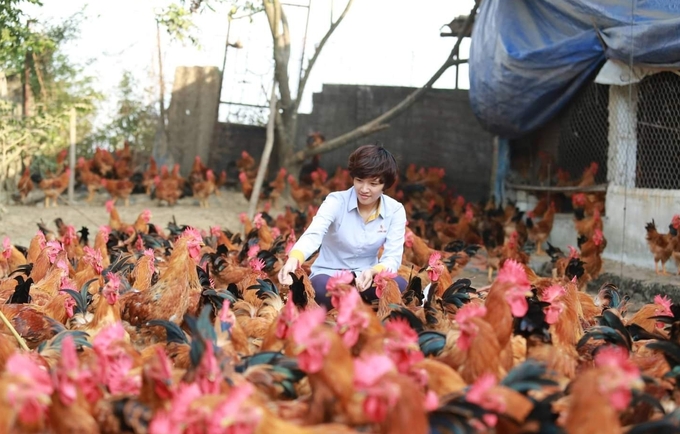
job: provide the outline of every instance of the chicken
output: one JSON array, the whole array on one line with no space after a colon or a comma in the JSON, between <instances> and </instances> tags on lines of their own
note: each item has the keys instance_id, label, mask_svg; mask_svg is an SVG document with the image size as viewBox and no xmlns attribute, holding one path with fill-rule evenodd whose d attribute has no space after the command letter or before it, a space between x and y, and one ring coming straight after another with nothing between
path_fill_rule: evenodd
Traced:
<instances>
[{"instance_id":1,"label":"chicken","mask_svg":"<svg viewBox=\"0 0 680 434\"><path fill-rule=\"evenodd\" d=\"M250 179L254 179L257 173L257 169L256 162L252 156L248 152L244 150L241 154L241 158L236 161L236 165L240 172L245 174Z\"/></svg>"},{"instance_id":2,"label":"chicken","mask_svg":"<svg viewBox=\"0 0 680 434\"><path fill-rule=\"evenodd\" d=\"M509 259L502 266L495 281L490 288L484 304L486 308L483 317L484 321L491 325L501 351L503 351L501 362L503 367L508 371L512 366L512 352L511 339L513 327L513 316L519 317L523 316L527 308L526 295L530 293L530 285L523 267L520 263Z\"/></svg>"},{"instance_id":3,"label":"chicken","mask_svg":"<svg viewBox=\"0 0 680 434\"><path fill-rule=\"evenodd\" d=\"M207 175L208 169L202 162L200 156L197 155L194 159L194 163L190 172L187 179L190 185L193 189L194 184L201 182L207 179ZM213 176L214 179L214 173Z\"/></svg>"},{"instance_id":4,"label":"chicken","mask_svg":"<svg viewBox=\"0 0 680 434\"><path fill-rule=\"evenodd\" d=\"M307 186L312 186L312 181L311 174L319 169L320 165L320 160L321 154L316 154L312 156L311 161L302 165L298 174L298 178L300 185ZM324 135L318 132L313 132L308 135L306 143L308 148L313 149L322 145L325 141Z\"/></svg>"},{"instance_id":5,"label":"chicken","mask_svg":"<svg viewBox=\"0 0 680 434\"><path fill-rule=\"evenodd\" d=\"M580 179L573 184L574 186L579 187L589 187L595 185L595 177L599 170L599 166L597 162L592 162L584 171ZM572 192L564 192L564 195L571 198L575 194ZM568 173L567 175L563 175L562 182L566 182L566 179L568 179ZM558 170L558 176L561 174Z\"/></svg>"},{"instance_id":6,"label":"chicken","mask_svg":"<svg viewBox=\"0 0 680 434\"><path fill-rule=\"evenodd\" d=\"M132 162L132 155L130 151L130 144L126 141L122 150L117 150L116 154L118 158L114 162L114 171L116 179L126 179L132 176L133 174L132 168L130 166Z\"/></svg>"},{"instance_id":7,"label":"chicken","mask_svg":"<svg viewBox=\"0 0 680 434\"><path fill-rule=\"evenodd\" d=\"M404 247L403 260L408 263L410 263L422 268L426 265L431 254L432 250L423 239L414 234L412 230L407 227L404 242Z\"/></svg>"},{"instance_id":8,"label":"chicken","mask_svg":"<svg viewBox=\"0 0 680 434\"><path fill-rule=\"evenodd\" d=\"M277 202L281 195L285 191L286 183L286 176L287 172L285 168L280 168L275 179L269 183L269 187L271 188L271 192L269 193L269 197L273 206L276 206Z\"/></svg>"},{"instance_id":9,"label":"chicken","mask_svg":"<svg viewBox=\"0 0 680 434\"><path fill-rule=\"evenodd\" d=\"M102 181L100 176L92 172L90 166L90 162L85 161L84 157L80 157L77 165L79 172L79 178L81 183L85 184L88 191L88 196L86 200L87 202L91 202L93 200L96 193L102 186Z\"/></svg>"},{"instance_id":10,"label":"chicken","mask_svg":"<svg viewBox=\"0 0 680 434\"><path fill-rule=\"evenodd\" d=\"M298 206L299 208L304 210L312 204L314 200L314 194L313 190L308 187L300 186L292 175L289 175L287 180L290 187L290 192L291 196Z\"/></svg>"},{"instance_id":11,"label":"chicken","mask_svg":"<svg viewBox=\"0 0 680 434\"><path fill-rule=\"evenodd\" d=\"M572 198L572 204L574 209L583 209L584 216L593 216L596 210L602 215L605 211L605 205L604 201L600 200L598 196L594 195L587 195L583 193L578 193L580 194L575 194Z\"/></svg>"},{"instance_id":12,"label":"chicken","mask_svg":"<svg viewBox=\"0 0 680 434\"><path fill-rule=\"evenodd\" d=\"M667 275L666 266L666 262L669 260L673 253L672 236L670 233L662 234L658 233L656 227L654 220L652 222L648 223L645 228L647 232L646 239L650 250L654 258L655 270L657 274ZM660 273L659 269L659 263L662 265L662 269Z\"/></svg>"},{"instance_id":13,"label":"chicken","mask_svg":"<svg viewBox=\"0 0 680 434\"><path fill-rule=\"evenodd\" d=\"M594 279L598 277L602 269L603 263L601 255L606 247L607 242L601 230L596 228L591 239L588 239L583 236L579 238L579 247L581 250L581 258L584 263L584 267L585 271L590 277Z\"/></svg>"},{"instance_id":14,"label":"chicken","mask_svg":"<svg viewBox=\"0 0 680 434\"><path fill-rule=\"evenodd\" d=\"M584 434L620 434L622 429L619 417L619 413L627 409L630 403L633 390L641 390L644 385L641 378L639 369L631 363L626 350L614 346L601 349L595 357L595 367L588 369L576 378L570 388L571 392L565 424L566 432Z\"/></svg>"},{"instance_id":15,"label":"chicken","mask_svg":"<svg viewBox=\"0 0 680 434\"><path fill-rule=\"evenodd\" d=\"M175 205L183 193L178 180L169 178L165 179L161 179L161 177L157 176L154 178L155 190L155 196L159 201L166 201L171 206Z\"/></svg>"},{"instance_id":16,"label":"chicken","mask_svg":"<svg viewBox=\"0 0 680 434\"><path fill-rule=\"evenodd\" d=\"M531 212L527 214L527 222L528 236L530 240L536 243L536 255L542 255L545 253L542 246L544 242L546 242L552 230L555 214L555 205L553 201L548 209L543 218L540 222L534 224L532 220L533 216Z\"/></svg>"},{"instance_id":17,"label":"chicken","mask_svg":"<svg viewBox=\"0 0 680 434\"><path fill-rule=\"evenodd\" d=\"M312 186L317 204L320 204L331 191L326 185L327 179L327 173L320 168L316 171L311 173Z\"/></svg>"},{"instance_id":18,"label":"chicken","mask_svg":"<svg viewBox=\"0 0 680 434\"><path fill-rule=\"evenodd\" d=\"M497 379L503 378L506 373L502 359L502 345L498 342L497 333L492 324L487 321L486 317L490 315L490 310L485 306L480 306L472 304L467 304L457 311L456 320L460 328L460 335L457 341L457 345L460 355L458 370L463 380L469 384L486 374L491 374Z\"/></svg>"},{"instance_id":19,"label":"chicken","mask_svg":"<svg viewBox=\"0 0 680 434\"><path fill-rule=\"evenodd\" d=\"M241 172L239 175L239 180L241 184L241 188L244 196L247 200L250 200L252 193L254 188L252 183L248 178L245 172Z\"/></svg>"},{"instance_id":20,"label":"chicken","mask_svg":"<svg viewBox=\"0 0 680 434\"><path fill-rule=\"evenodd\" d=\"M134 184L127 179L116 180L106 179L101 179L101 184L108 192L111 196L114 203L119 199L123 199L125 207L129 206L129 198L134 188Z\"/></svg>"},{"instance_id":21,"label":"chicken","mask_svg":"<svg viewBox=\"0 0 680 434\"><path fill-rule=\"evenodd\" d=\"M109 152L100 148L96 148L92 161L92 167L100 176L105 177L113 174L113 170L115 161L113 155Z\"/></svg>"},{"instance_id":22,"label":"chicken","mask_svg":"<svg viewBox=\"0 0 680 434\"><path fill-rule=\"evenodd\" d=\"M149 157L149 165L147 169L143 173L142 185L144 186L146 194L150 194L151 190L154 185L154 181L158 173L157 163L153 157Z\"/></svg>"},{"instance_id":23,"label":"chicken","mask_svg":"<svg viewBox=\"0 0 680 434\"><path fill-rule=\"evenodd\" d=\"M579 236L585 236L590 239L596 229L603 230L603 224L600 213L596 208L593 212L593 217L585 217L584 211L581 209L575 209L574 212L575 216L574 219L574 223L576 231Z\"/></svg>"},{"instance_id":24,"label":"chicken","mask_svg":"<svg viewBox=\"0 0 680 434\"><path fill-rule=\"evenodd\" d=\"M673 253L672 255L677 267L678 271L678 275L680 275L680 238L679 234L680 226L680 215L675 215L669 228L669 232L673 238L671 243L673 248Z\"/></svg>"},{"instance_id":25,"label":"chicken","mask_svg":"<svg viewBox=\"0 0 680 434\"><path fill-rule=\"evenodd\" d=\"M50 207L50 199L52 202L53 206L58 207L57 201L59 197L68 187L70 173L70 169L68 168L62 173L56 177L48 179L43 179L39 182L39 186L45 195L45 206L46 208Z\"/></svg>"},{"instance_id":26,"label":"chicken","mask_svg":"<svg viewBox=\"0 0 680 434\"><path fill-rule=\"evenodd\" d=\"M200 253L200 247L203 243L201 235L194 229L187 229L177 241L168 262L168 266L155 285L144 292L130 292L120 297L120 302L122 306L121 317L132 325L140 326L153 319L164 319L178 324L182 322L184 315L190 307L190 298L195 294L200 295L201 287L196 270L196 262Z\"/></svg>"},{"instance_id":27,"label":"chicken","mask_svg":"<svg viewBox=\"0 0 680 434\"><path fill-rule=\"evenodd\" d=\"M205 180L194 180L192 187L193 195L199 199L199 203L200 207L204 208L208 208L209 206L208 200L210 195L216 192L215 179L214 174L212 170L208 169L205 174ZM190 180L191 183L191 177Z\"/></svg>"},{"instance_id":28,"label":"chicken","mask_svg":"<svg viewBox=\"0 0 680 434\"><path fill-rule=\"evenodd\" d=\"M19 194L19 199L22 204L28 195L33 189L34 185L30 175L30 167L26 167L21 177L18 182L17 187Z\"/></svg>"}]
</instances>

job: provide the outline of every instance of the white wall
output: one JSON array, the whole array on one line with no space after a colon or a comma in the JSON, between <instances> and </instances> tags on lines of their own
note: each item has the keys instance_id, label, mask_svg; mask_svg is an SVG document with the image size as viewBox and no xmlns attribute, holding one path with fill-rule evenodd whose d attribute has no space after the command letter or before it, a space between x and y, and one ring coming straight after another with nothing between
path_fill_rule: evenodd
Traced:
<instances>
[{"instance_id":1,"label":"white wall","mask_svg":"<svg viewBox=\"0 0 680 434\"><path fill-rule=\"evenodd\" d=\"M604 219L604 233L607 240L607 247L603 255L607 259L621 261L625 264L654 269L653 259L645 238L646 234L645 225L654 219L659 233L667 233L673 215L680 214L680 191L672 190L628 188L610 185L607 192L606 201L606 215ZM671 259L667 265L668 272L672 273L676 271L675 265Z\"/></svg>"}]
</instances>

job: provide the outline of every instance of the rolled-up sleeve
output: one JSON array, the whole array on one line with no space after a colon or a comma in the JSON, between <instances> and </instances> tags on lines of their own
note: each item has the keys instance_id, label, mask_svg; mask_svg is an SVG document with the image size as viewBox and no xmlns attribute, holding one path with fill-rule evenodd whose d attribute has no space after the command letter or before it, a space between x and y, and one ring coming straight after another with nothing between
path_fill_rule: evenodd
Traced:
<instances>
[{"instance_id":1,"label":"rolled-up sleeve","mask_svg":"<svg viewBox=\"0 0 680 434\"><path fill-rule=\"evenodd\" d=\"M293 247L288 256L295 258L301 263L311 256L319 247L328 229L337 217L343 205L342 201L335 195L333 194L327 196L319 208L310 225Z\"/></svg>"},{"instance_id":2,"label":"rolled-up sleeve","mask_svg":"<svg viewBox=\"0 0 680 434\"><path fill-rule=\"evenodd\" d=\"M406 217L404 207L400 204L398 209L393 213L384 245L384 249L378 264L375 267L378 272L385 268L392 272L397 272L401 264L403 251L406 225Z\"/></svg>"}]
</instances>

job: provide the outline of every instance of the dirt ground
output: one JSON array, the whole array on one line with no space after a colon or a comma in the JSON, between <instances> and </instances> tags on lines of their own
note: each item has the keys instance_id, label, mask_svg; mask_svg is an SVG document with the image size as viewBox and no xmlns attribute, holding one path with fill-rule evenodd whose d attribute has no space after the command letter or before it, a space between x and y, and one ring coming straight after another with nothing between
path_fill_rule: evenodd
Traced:
<instances>
[{"instance_id":1,"label":"dirt ground","mask_svg":"<svg viewBox=\"0 0 680 434\"><path fill-rule=\"evenodd\" d=\"M181 199L176 206L170 207L164 204L159 206L158 202L144 195L131 195L130 207L124 207L122 203L116 204L122 221L132 223L143 210L148 209L152 212L152 223L164 228L174 217L178 224L184 224L207 230L212 226L218 225L233 232L241 232L243 228L239 220L239 213L247 211L248 203L240 190L221 190L219 196L211 196L208 208L200 208L197 201L190 197ZM55 229L54 219L61 218L65 223L73 225L78 229L85 225L93 235L100 226L107 224L109 218L105 208L105 203L109 198L108 194L100 193L92 202L88 204L83 193L76 193L75 205L68 205L65 200L67 194L63 195L58 207L45 208L43 201L33 205L14 205L0 204L0 240L8 236L14 244L27 246L30 240L38 230L37 222L43 221L49 229ZM282 212L287 202L284 200L270 211L271 215L275 216ZM29 202L40 199L39 193L28 197Z\"/></svg>"}]
</instances>

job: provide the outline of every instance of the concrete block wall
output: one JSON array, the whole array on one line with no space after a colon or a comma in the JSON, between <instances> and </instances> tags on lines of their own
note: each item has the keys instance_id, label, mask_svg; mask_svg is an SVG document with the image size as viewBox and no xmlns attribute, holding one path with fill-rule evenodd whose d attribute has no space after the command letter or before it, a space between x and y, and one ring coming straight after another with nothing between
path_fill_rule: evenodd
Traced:
<instances>
[{"instance_id":1,"label":"concrete block wall","mask_svg":"<svg viewBox=\"0 0 680 434\"><path fill-rule=\"evenodd\" d=\"M433 89L411 108L389 123L391 127L333 152L321 155L321 164L332 175L338 165L345 167L350 153L359 146L379 140L396 156L403 171L410 162L420 166L442 167L446 170L445 183L470 200L480 200L488 197L492 165L493 136L482 129L470 108L468 92L464 90ZM340 85L324 85L322 91L313 95L313 113L299 115L298 135L296 143L300 149L304 146L306 137L310 132L319 131L328 139L345 133L385 112L402 100L416 89L403 87Z\"/></svg>"}]
</instances>

